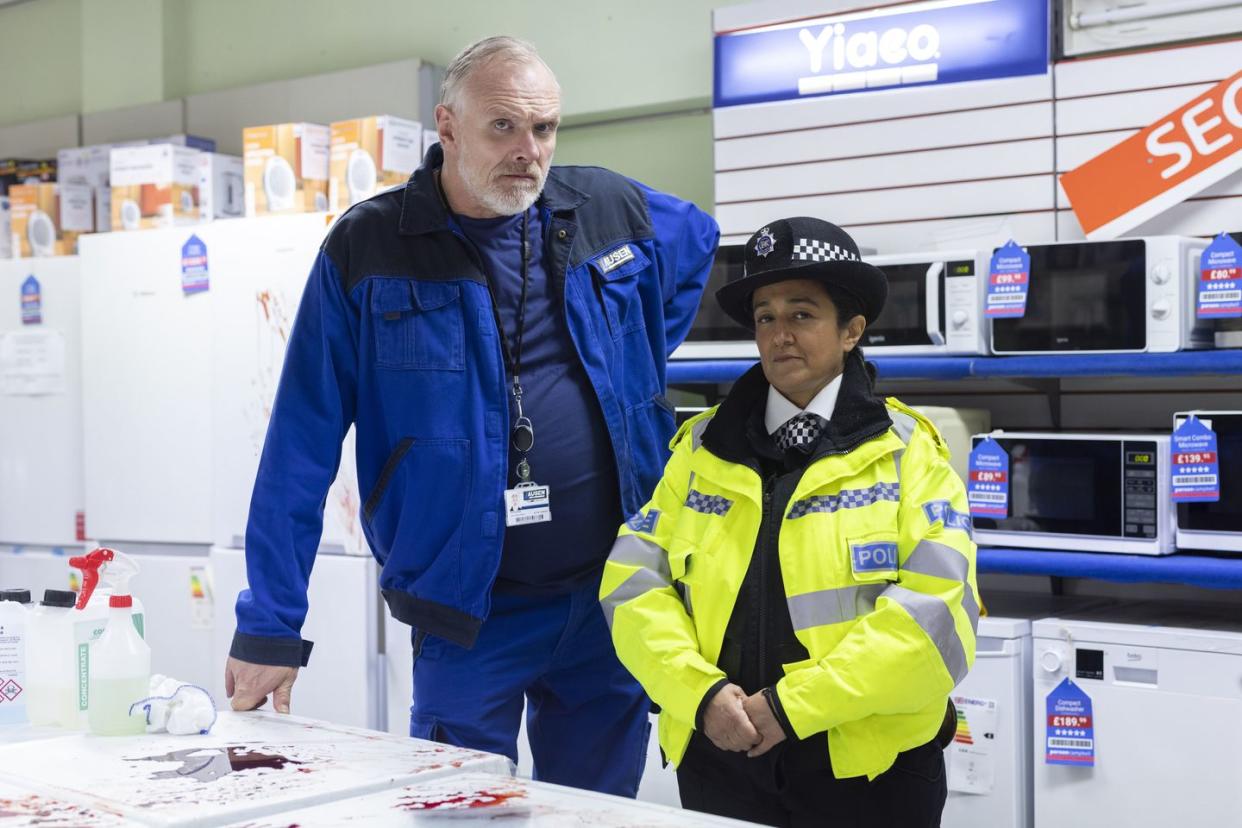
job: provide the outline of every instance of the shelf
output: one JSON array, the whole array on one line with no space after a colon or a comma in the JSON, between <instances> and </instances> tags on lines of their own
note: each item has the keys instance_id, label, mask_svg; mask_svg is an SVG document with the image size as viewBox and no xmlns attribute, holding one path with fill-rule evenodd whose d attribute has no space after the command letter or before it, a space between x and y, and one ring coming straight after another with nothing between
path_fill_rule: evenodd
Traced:
<instances>
[{"instance_id":1,"label":"shelf","mask_svg":"<svg viewBox=\"0 0 1242 828\"><path fill-rule=\"evenodd\" d=\"M1242 374L1242 350L1214 350L1168 353L1015 356L1011 357L878 357L873 359L881 380L908 380L984 378L1054 378L1104 376L1164 377L1221 374ZM754 363L750 360L675 360L668 363L668 382L676 384L733 382Z\"/></svg>"},{"instance_id":2,"label":"shelf","mask_svg":"<svg viewBox=\"0 0 1242 828\"><path fill-rule=\"evenodd\" d=\"M988 573L1083 578L1127 583L1152 582L1181 584L1214 589L1242 589L1242 557L1219 557L1190 553L1181 553L1165 556L1126 555L1092 552L1056 551L990 547L978 547L977 567L980 573Z\"/></svg>"}]
</instances>

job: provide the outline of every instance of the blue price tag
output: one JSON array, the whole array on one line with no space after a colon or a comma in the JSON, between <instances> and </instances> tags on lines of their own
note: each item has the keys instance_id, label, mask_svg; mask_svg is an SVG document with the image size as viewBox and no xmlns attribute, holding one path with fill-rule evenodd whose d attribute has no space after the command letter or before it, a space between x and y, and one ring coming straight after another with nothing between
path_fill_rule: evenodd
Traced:
<instances>
[{"instance_id":1,"label":"blue price tag","mask_svg":"<svg viewBox=\"0 0 1242 828\"><path fill-rule=\"evenodd\" d=\"M991 259L986 300L985 315L990 318L1022 318L1025 314L1030 275L1030 255L1011 240L1002 247L996 250Z\"/></svg>"},{"instance_id":2,"label":"blue price tag","mask_svg":"<svg viewBox=\"0 0 1242 828\"><path fill-rule=\"evenodd\" d=\"M1221 318L1242 317L1242 246L1226 233L1221 233L1205 249L1200 258L1200 275L1197 292L1197 315L1201 318Z\"/></svg>"},{"instance_id":3,"label":"blue price tag","mask_svg":"<svg viewBox=\"0 0 1242 828\"><path fill-rule=\"evenodd\" d=\"M1192 413L1172 434L1171 459L1171 497L1172 501L1215 502L1220 500L1219 460L1216 434Z\"/></svg>"},{"instance_id":4,"label":"blue price tag","mask_svg":"<svg viewBox=\"0 0 1242 828\"><path fill-rule=\"evenodd\" d=\"M41 287L36 277L30 274L21 287L21 320L24 325L42 324L41 312Z\"/></svg>"},{"instance_id":5,"label":"blue price tag","mask_svg":"<svg viewBox=\"0 0 1242 828\"><path fill-rule=\"evenodd\" d=\"M1045 764L1083 766L1095 766L1094 725L1091 700L1084 691L1067 677L1048 694L1046 701L1046 717Z\"/></svg>"},{"instance_id":6,"label":"blue price tag","mask_svg":"<svg viewBox=\"0 0 1242 828\"><path fill-rule=\"evenodd\" d=\"M971 516L1007 517L1009 502L1009 458L1004 449L989 436L971 452L969 459L969 479L967 483L968 502Z\"/></svg>"},{"instance_id":7,"label":"blue price tag","mask_svg":"<svg viewBox=\"0 0 1242 828\"><path fill-rule=\"evenodd\" d=\"M209 290L209 277L207 249L205 243L195 235L191 235L182 248L181 253L182 288L184 294L188 295Z\"/></svg>"}]
</instances>

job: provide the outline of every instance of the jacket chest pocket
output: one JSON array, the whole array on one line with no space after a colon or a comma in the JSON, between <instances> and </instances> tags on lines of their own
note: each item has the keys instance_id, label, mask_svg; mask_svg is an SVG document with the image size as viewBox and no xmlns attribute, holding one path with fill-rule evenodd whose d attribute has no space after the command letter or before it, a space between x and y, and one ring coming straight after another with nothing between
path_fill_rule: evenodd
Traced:
<instances>
[{"instance_id":1,"label":"jacket chest pocket","mask_svg":"<svg viewBox=\"0 0 1242 828\"><path fill-rule=\"evenodd\" d=\"M590 262L595 288L598 294L613 338L618 339L631 332L645 330L645 320L640 292L641 275L651 263L636 243L628 243Z\"/></svg>"},{"instance_id":2,"label":"jacket chest pocket","mask_svg":"<svg viewBox=\"0 0 1242 828\"><path fill-rule=\"evenodd\" d=\"M371 311L377 367L396 369L464 370L464 329L460 286L453 283L383 278L375 280L371 296Z\"/></svg>"}]
</instances>

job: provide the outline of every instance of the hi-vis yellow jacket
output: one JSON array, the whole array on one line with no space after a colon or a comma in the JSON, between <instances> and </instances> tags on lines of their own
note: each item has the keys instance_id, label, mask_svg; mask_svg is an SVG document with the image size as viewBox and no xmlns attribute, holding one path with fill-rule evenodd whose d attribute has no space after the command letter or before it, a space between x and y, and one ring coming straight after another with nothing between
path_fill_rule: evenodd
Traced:
<instances>
[{"instance_id":1,"label":"hi-vis yellow jacket","mask_svg":"<svg viewBox=\"0 0 1242 828\"><path fill-rule=\"evenodd\" d=\"M893 426L847 453L823 456L806 467L779 530L779 560L794 632L811 656L807 661L784 665L784 675L775 688L787 719L799 738L824 738L836 777L876 776L890 768L899 752L930 742L943 722L947 695L973 665L978 614L975 555L964 485L948 464L948 450L932 423L892 397L885 401ZM722 460L700 443L716 408L686 422L672 441L673 454L650 503L623 526L605 568L600 595L620 660L661 708L658 737L668 759L678 765L686 750L702 697L725 675L717 664L724 636L756 543L762 515L762 480L752 467Z\"/></svg>"}]
</instances>

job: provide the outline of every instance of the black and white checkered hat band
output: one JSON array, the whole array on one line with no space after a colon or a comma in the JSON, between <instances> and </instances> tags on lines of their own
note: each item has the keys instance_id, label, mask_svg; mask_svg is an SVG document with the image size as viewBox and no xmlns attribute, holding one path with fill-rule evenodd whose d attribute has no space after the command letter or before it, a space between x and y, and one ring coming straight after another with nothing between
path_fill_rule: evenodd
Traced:
<instances>
[{"instance_id":1,"label":"black and white checkered hat band","mask_svg":"<svg viewBox=\"0 0 1242 828\"><path fill-rule=\"evenodd\" d=\"M797 260L818 262L839 261L859 261L859 257L850 251L829 242L819 240L802 238L797 240L793 248L792 257Z\"/></svg>"}]
</instances>

